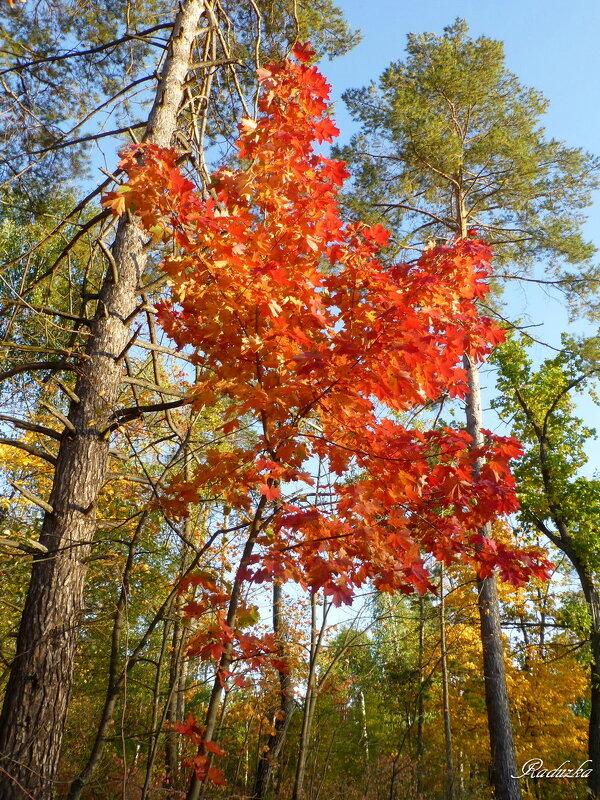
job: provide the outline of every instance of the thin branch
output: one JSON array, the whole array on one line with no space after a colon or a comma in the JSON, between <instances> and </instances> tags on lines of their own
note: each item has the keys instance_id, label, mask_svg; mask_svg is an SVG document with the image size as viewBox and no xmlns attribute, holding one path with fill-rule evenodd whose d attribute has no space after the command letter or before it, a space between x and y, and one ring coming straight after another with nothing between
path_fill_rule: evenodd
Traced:
<instances>
[{"instance_id":1,"label":"thin branch","mask_svg":"<svg viewBox=\"0 0 600 800\"><path fill-rule=\"evenodd\" d=\"M54 466L56 466L56 458L53 456L38 449L33 446L20 441L8 438L0 438L0 445L4 445L11 446L24 451L38 458L45 460Z\"/></svg>"}]
</instances>

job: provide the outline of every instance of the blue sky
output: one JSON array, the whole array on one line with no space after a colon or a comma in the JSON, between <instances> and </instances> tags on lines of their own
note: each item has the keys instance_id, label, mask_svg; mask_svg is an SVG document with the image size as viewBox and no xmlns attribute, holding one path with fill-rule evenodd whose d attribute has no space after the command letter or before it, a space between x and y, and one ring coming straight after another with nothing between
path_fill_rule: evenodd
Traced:
<instances>
[{"instance_id":1,"label":"blue sky","mask_svg":"<svg viewBox=\"0 0 600 800\"><path fill-rule=\"evenodd\" d=\"M341 141L347 140L354 129L340 96L346 88L362 86L377 78L390 62L404 57L407 33L440 32L459 15L468 21L472 36L486 35L504 41L507 68L517 75L521 83L541 91L551 103L543 121L549 136L600 155L600 50L597 39L600 28L600 5L594 0L573 0L566 15L564 2L532 0L478 0L455 0L452 4L441 0L426 0L420 4L382 0L341 0L340 4L352 26L362 30L363 42L345 56L321 66L332 86L336 120L341 130ZM600 193L589 215L585 234L600 247ZM552 342L558 343L560 325L553 325ZM514 303L526 307L516 294Z\"/></svg>"},{"instance_id":2,"label":"blue sky","mask_svg":"<svg viewBox=\"0 0 600 800\"><path fill-rule=\"evenodd\" d=\"M556 137L593 151L600 150L598 99L600 95L600 49L597 44L600 27L600 5L594 0L572 0L567 5L557 0L455 0L451 4L443 0L425 0L420 3L384 0L338 0L351 25L362 30L363 42L350 53L325 66L337 99L345 88L364 84L377 77L390 62L403 56L406 33L439 32L457 17L467 19L473 36L485 35L504 41L508 67L525 84L541 90L552 103L546 120L549 132ZM338 121L344 122L341 113Z\"/></svg>"},{"instance_id":3,"label":"blue sky","mask_svg":"<svg viewBox=\"0 0 600 800\"><path fill-rule=\"evenodd\" d=\"M346 88L362 86L377 78L390 62L404 58L406 33L440 32L458 16L467 20L473 37L484 35L504 41L507 68L517 75L522 84L540 90L551 103L544 120L548 136L600 155L600 48L597 41L600 28L600 4L595 0L572 0L567 5L557 0L453 0L424 0L420 3L383 0L337 0L350 24L362 31L363 41L346 56L321 65L332 86L336 120L341 130L340 142L347 140L354 129L340 98ZM531 329L535 336L555 346L560 345L560 333L565 330L590 336L596 327L582 321L570 322L562 300L528 284L513 287L507 295L511 318L521 317L526 323L543 323L543 327ZM600 248L600 193L598 193L585 230L586 236ZM598 408L584 397L578 405L587 422L600 427ZM553 352L543 347L536 347L537 359L548 357ZM592 457L591 469L600 465L600 459ZM590 457L597 447L590 442Z\"/></svg>"}]
</instances>

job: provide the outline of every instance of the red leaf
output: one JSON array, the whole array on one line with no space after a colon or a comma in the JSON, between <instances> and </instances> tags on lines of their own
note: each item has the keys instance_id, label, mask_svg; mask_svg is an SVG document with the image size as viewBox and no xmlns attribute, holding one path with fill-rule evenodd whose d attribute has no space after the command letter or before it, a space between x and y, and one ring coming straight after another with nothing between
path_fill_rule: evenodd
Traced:
<instances>
[{"instance_id":1,"label":"red leaf","mask_svg":"<svg viewBox=\"0 0 600 800\"><path fill-rule=\"evenodd\" d=\"M211 765L208 770L207 775L208 779L215 785L226 786L227 782L224 778L224 772L221 770Z\"/></svg>"},{"instance_id":2,"label":"red leaf","mask_svg":"<svg viewBox=\"0 0 600 800\"><path fill-rule=\"evenodd\" d=\"M203 741L203 745L206 750L218 756L221 756L225 754L225 751L217 744L213 741Z\"/></svg>"},{"instance_id":3,"label":"red leaf","mask_svg":"<svg viewBox=\"0 0 600 800\"><path fill-rule=\"evenodd\" d=\"M261 494L265 496L267 500L273 500L281 497L281 493L279 487L272 485L264 484L260 484L259 489Z\"/></svg>"},{"instance_id":4,"label":"red leaf","mask_svg":"<svg viewBox=\"0 0 600 800\"><path fill-rule=\"evenodd\" d=\"M312 48L309 42L304 43L296 42L293 47L292 50L293 55L301 62L309 62L315 57L316 53Z\"/></svg>"},{"instance_id":5,"label":"red leaf","mask_svg":"<svg viewBox=\"0 0 600 800\"><path fill-rule=\"evenodd\" d=\"M325 141L330 142L339 135L340 131L330 118L326 118L321 120L316 124L314 129L315 133L315 137L318 142L322 142Z\"/></svg>"}]
</instances>

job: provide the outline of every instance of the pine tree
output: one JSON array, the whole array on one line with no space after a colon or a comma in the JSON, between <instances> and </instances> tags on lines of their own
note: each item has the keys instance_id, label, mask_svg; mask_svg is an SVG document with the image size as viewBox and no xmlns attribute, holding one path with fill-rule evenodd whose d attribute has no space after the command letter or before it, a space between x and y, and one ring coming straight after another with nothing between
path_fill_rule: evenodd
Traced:
<instances>
[{"instance_id":1,"label":"pine tree","mask_svg":"<svg viewBox=\"0 0 600 800\"><path fill-rule=\"evenodd\" d=\"M547 137L540 121L548 103L539 92L523 87L505 65L502 43L485 37L471 39L465 21L458 19L441 34L408 35L407 60L395 62L381 76L379 85L345 92L344 99L361 128L341 154L351 165L356 178L349 204L368 211L394 229L400 246L415 246L426 241L464 237L476 229L493 245L498 261L517 273L545 257L562 288L579 290L596 285L598 272L591 263L595 248L581 236L582 211L590 202L591 192L598 184L596 158ZM516 800L520 797L515 760L504 672L497 595L493 577L478 582L494 787L498 800ZM467 404L467 429L476 444L481 440L481 406L478 373L468 356L464 359L472 392ZM578 264L576 273L569 273L564 264Z\"/></svg>"}]
</instances>

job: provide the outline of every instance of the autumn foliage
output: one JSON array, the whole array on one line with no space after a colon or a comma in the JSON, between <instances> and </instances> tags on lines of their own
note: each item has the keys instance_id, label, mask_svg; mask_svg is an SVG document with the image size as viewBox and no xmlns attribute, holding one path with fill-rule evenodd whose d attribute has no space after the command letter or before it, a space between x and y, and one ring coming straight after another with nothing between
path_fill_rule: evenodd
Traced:
<instances>
[{"instance_id":1,"label":"autumn foliage","mask_svg":"<svg viewBox=\"0 0 600 800\"><path fill-rule=\"evenodd\" d=\"M330 142L339 132L328 114L329 86L311 60L308 46L296 46L292 59L260 69L259 117L240 122L236 165L218 170L209 193L201 194L176 166L177 152L142 144L124 151L120 165L129 180L103 201L117 213L134 212L155 242L169 242L170 255L161 263L170 280L171 296L158 306L158 321L177 346L190 352L201 376L189 397L195 408L223 406L225 415L217 437L201 451L193 474L173 480L161 501L169 513L181 516L206 493L234 509L245 535L233 582L291 580L313 591L323 588L336 604L351 602L354 590L369 581L382 591L424 592L431 586L422 556L429 553L448 564L458 559L473 563L482 577L497 568L504 579L521 586L531 574L544 575L548 565L540 552L517 550L479 535L484 523L518 508L508 462L520 453L518 442L486 433L485 446L476 450L466 432L433 424L428 430L405 427L402 415L447 395L460 399L467 391L462 355L480 362L503 337L502 330L478 312L474 301L486 294L491 255L488 245L472 238L425 251L417 261L384 268L377 255L390 236L382 226L343 221L337 200L348 174L343 163L314 152L315 143ZM239 602L234 592L215 601L216 627L193 644L196 654L219 662L223 681L235 642ZM203 730L189 721L184 728L202 742ZM208 774L207 757L197 771ZM475 469L476 459L484 459L480 473Z\"/></svg>"}]
</instances>

